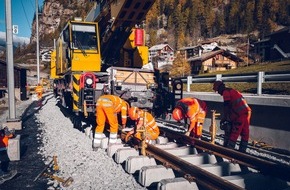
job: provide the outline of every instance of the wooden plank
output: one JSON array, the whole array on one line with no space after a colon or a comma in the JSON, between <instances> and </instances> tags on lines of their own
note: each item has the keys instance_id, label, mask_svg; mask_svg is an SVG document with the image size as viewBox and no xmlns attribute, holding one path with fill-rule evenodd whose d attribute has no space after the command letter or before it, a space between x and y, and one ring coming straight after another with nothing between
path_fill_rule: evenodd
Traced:
<instances>
[{"instance_id":1,"label":"wooden plank","mask_svg":"<svg viewBox=\"0 0 290 190\"><path fill-rule=\"evenodd\" d=\"M116 82L128 83L132 83L145 84L143 85L149 84L153 84L155 83L154 78L154 73L145 72L127 71L120 70L116 70L115 79L116 77Z\"/></svg>"}]
</instances>

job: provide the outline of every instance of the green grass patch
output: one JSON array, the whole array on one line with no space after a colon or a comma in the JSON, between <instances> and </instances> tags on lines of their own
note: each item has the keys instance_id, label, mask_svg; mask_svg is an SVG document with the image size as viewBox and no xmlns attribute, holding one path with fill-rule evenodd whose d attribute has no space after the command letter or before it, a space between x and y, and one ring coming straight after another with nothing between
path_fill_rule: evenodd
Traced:
<instances>
[{"instance_id":1,"label":"green grass patch","mask_svg":"<svg viewBox=\"0 0 290 190\"><path fill-rule=\"evenodd\" d=\"M239 68L221 72L217 72L198 75L201 76L214 76L217 74L227 75L228 74L236 74L234 75L243 74L252 74L250 73L256 74L261 71L266 72L285 72L289 71L290 74L290 60L286 60L288 61L275 62L271 63L263 63L247 66L239 67ZM290 95L290 82L268 82L262 84L262 94L267 94L286 95ZM239 90L240 92L257 94L257 83L255 82L225 82L226 86ZM206 92L213 92L212 88L212 84L208 83L193 83L190 87L191 91ZM186 90L186 85L184 85L184 89Z\"/></svg>"}]
</instances>

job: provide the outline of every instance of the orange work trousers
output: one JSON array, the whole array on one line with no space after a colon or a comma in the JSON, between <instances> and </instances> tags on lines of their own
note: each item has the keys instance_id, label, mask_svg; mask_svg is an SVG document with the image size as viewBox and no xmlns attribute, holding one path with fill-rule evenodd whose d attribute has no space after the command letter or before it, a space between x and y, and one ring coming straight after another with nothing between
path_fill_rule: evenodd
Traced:
<instances>
[{"instance_id":1,"label":"orange work trousers","mask_svg":"<svg viewBox=\"0 0 290 190\"><path fill-rule=\"evenodd\" d=\"M111 101L107 101L103 102L102 101L98 101L98 104L96 110L96 118L97 126L95 130L96 133L103 133L105 126L106 121L110 126L110 133L117 133L118 131L118 124L117 113L114 112L114 109L113 104Z\"/></svg>"}]
</instances>

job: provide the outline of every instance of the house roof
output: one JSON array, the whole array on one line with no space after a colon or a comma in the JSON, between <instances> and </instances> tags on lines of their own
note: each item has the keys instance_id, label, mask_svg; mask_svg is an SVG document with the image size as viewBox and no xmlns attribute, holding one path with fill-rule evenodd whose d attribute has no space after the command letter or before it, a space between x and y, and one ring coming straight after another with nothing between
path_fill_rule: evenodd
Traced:
<instances>
[{"instance_id":1,"label":"house roof","mask_svg":"<svg viewBox=\"0 0 290 190\"><path fill-rule=\"evenodd\" d=\"M155 45L148 49L151 51L154 50L160 50L167 46L172 50L174 50L167 44L157 44L159 45Z\"/></svg>"},{"instance_id":2,"label":"house roof","mask_svg":"<svg viewBox=\"0 0 290 190\"><path fill-rule=\"evenodd\" d=\"M243 60L235 55L233 54L228 51L222 50L224 49L220 49L218 50L217 50L205 53L200 56L196 57L189 58L188 61L198 61L198 60L203 62L204 61L216 56L216 55L221 54L226 57L227 57L232 60L239 62L242 62Z\"/></svg>"},{"instance_id":3,"label":"house roof","mask_svg":"<svg viewBox=\"0 0 290 190\"><path fill-rule=\"evenodd\" d=\"M196 46L193 46L183 47L178 50L185 50L198 48L202 49L204 48L200 45Z\"/></svg>"},{"instance_id":4,"label":"house roof","mask_svg":"<svg viewBox=\"0 0 290 190\"><path fill-rule=\"evenodd\" d=\"M220 49L227 50L231 52L236 52L236 49L238 48L231 46L217 46L213 49L215 50Z\"/></svg>"},{"instance_id":5,"label":"house roof","mask_svg":"<svg viewBox=\"0 0 290 190\"><path fill-rule=\"evenodd\" d=\"M30 70L26 68L20 66L14 65L14 69L21 70L25 69L23 70ZM7 65L7 63L5 61L1 60L0 59L0 64L3 65Z\"/></svg>"},{"instance_id":6,"label":"house roof","mask_svg":"<svg viewBox=\"0 0 290 190\"><path fill-rule=\"evenodd\" d=\"M281 29L271 33L268 35L266 36L270 36L278 34L285 32L286 32L290 33L290 27L284 27Z\"/></svg>"}]
</instances>

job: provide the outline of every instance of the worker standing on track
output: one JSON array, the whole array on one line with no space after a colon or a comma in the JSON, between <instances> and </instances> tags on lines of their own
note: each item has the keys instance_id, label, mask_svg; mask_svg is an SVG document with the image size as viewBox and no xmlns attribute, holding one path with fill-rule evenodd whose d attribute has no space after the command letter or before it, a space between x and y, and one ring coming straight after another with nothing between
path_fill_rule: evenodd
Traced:
<instances>
[{"instance_id":1,"label":"worker standing on track","mask_svg":"<svg viewBox=\"0 0 290 190\"><path fill-rule=\"evenodd\" d=\"M97 125L95 129L95 132L93 142L93 148L96 149L100 147L101 139L105 136L103 132L104 132L105 125L106 121L110 126L110 130L109 143L116 143L117 139L118 127L118 122L117 113L121 113L122 124L122 128L125 128L127 120L127 112L129 108L129 104L124 100L117 96L113 95L101 95L97 101L96 108L96 121Z\"/></svg>"},{"instance_id":2,"label":"worker standing on track","mask_svg":"<svg viewBox=\"0 0 290 190\"><path fill-rule=\"evenodd\" d=\"M246 152L247 147L249 138L249 129L251 114L251 109L248 105L246 101L240 92L234 89L226 87L222 81L215 81L213 85L213 90L219 93L223 97L224 103L224 111L223 116L221 120L221 127L225 123L230 123L231 128L229 133L228 142L225 141L224 147L225 146L234 150L236 143L239 136L241 136L241 142L239 147L239 151Z\"/></svg>"},{"instance_id":3,"label":"worker standing on track","mask_svg":"<svg viewBox=\"0 0 290 190\"><path fill-rule=\"evenodd\" d=\"M187 133L186 131L185 135L190 136L197 138L201 138L203 125L205 119L207 110L207 106L205 102L201 100L194 98L183 98L177 102L175 108L172 113L172 118L179 122L180 122L183 118L186 126L187 124L187 119L191 120L190 121L189 127L187 129Z\"/></svg>"},{"instance_id":4,"label":"worker standing on track","mask_svg":"<svg viewBox=\"0 0 290 190\"><path fill-rule=\"evenodd\" d=\"M143 110L136 107L131 107L128 112L128 114L131 120L136 121L136 125L133 130L129 131L126 136L125 141L128 142L130 137L133 135L137 138L141 140L142 140L142 133L138 132L142 127L144 127L146 132L145 133L145 138L147 142L150 142L152 140L156 140L158 137L160 133L159 129L153 116L148 112Z\"/></svg>"}]
</instances>

